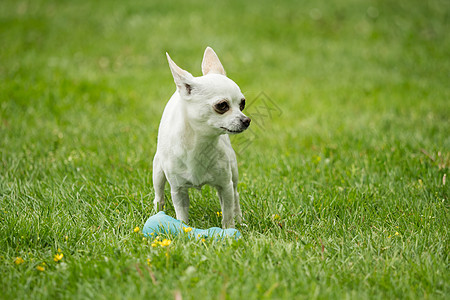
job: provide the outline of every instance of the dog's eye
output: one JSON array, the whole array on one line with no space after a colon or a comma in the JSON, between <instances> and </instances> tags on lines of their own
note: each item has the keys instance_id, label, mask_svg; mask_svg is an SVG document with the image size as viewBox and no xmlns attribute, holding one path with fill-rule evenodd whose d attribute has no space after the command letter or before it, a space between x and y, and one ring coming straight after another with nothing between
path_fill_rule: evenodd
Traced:
<instances>
[{"instance_id":1,"label":"dog's eye","mask_svg":"<svg viewBox=\"0 0 450 300\"><path fill-rule=\"evenodd\" d=\"M240 110L242 111L245 107L245 99L242 99L240 105Z\"/></svg>"},{"instance_id":2,"label":"dog's eye","mask_svg":"<svg viewBox=\"0 0 450 300\"><path fill-rule=\"evenodd\" d=\"M228 102L224 101L223 101L219 103L214 106L214 108L218 113L222 114L229 110L229 106Z\"/></svg>"}]
</instances>

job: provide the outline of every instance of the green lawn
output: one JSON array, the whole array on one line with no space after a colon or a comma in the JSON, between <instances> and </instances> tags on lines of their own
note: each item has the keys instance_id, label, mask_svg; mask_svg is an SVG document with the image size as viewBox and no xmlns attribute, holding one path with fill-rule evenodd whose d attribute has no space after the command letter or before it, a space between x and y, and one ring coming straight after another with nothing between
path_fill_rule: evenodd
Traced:
<instances>
[{"instance_id":1,"label":"green lawn","mask_svg":"<svg viewBox=\"0 0 450 300\"><path fill-rule=\"evenodd\" d=\"M449 247L450 123L450 1L228 1L220 4L209 1L160 1L22 1L1 0L0 5L0 299L46 298L105 299L250 299L370 299L450 299ZM251 130L233 138L239 164L241 205L247 226L239 228L244 236L240 241L196 242L183 237L172 237L169 247L154 247L135 230L153 213L152 163L161 113L175 88L165 56L166 50L178 64L198 77L203 50L209 45L216 50L229 76L239 84L248 101L245 112L252 117ZM206 186L200 191L191 191L191 226L202 228L221 225L220 206L214 190ZM168 199L167 214L175 216L173 206ZM57 262L53 261L59 250L64 256Z\"/></svg>"}]
</instances>

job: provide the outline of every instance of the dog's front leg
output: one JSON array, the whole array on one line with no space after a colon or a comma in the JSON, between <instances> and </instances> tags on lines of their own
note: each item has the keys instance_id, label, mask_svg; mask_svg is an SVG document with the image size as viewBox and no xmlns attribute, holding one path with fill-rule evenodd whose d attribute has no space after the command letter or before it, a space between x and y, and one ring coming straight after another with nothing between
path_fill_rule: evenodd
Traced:
<instances>
[{"instance_id":1,"label":"dog's front leg","mask_svg":"<svg viewBox=\"0 0 450 300\"><path fill-rule=\"evenodd\" d=\"M187 224L188 223L189 215L189 201L188 188L173 188L175 189L171 189L171 193L172 199L176 214L176 218L186 223Z\"/></svg>"},{"instance_id":2,"label":"dog's front leg","mask_svg":"<svg viewBox=\"0 0 450 300\"><path fill-rule=\"evenodd\" d=\"M161 167L160 164L158 155L156 153L153 163L153 183L155 192L155 196L154 203L155 211L158 212L162 210L164 210L165 203L164 194L164 190L166 182L166 178L164 172Z\"/></svg>"},{"instance_id":3,"label":"dog's front leg","mask_svg":"<svg viewBox=\"0 0 450 300\"><path fill-rule=\"evenodd\" d=\"M223 228L234 228L235 225L234 220L234 203L235 205L234 196L234 191L232 182L231 181L228 185L221 187L217 187L218 195L219 195L222 212L223 216L222 225Z\"/></svg>"},{"instance_id":4,"label":"dog's front leg","mask_svg":"<svg viewBox=\"0 0 450 300\"><path fill-rule=\"evenodd\" d=\"M234 217L238 224L242 224L242 214L239 201L239 194L237 191L236 185L234 185Z\"/></svg>"}]
</instances>

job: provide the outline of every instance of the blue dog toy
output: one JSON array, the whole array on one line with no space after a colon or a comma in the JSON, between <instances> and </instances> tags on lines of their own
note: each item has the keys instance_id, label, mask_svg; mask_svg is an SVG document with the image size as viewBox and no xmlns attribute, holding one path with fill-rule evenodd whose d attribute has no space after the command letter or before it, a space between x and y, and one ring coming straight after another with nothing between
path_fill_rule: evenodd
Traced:
<instances>
[{"instance_id":1,"label":"blue dog toy","mask_svg":"<svg viewBox=\"0 0 450 300\"><path fill-rule=\"evenodd\" d=\"M204 238L212 238L223 239L228 237L232 237L238 240L241 236L241 234L238 230L230 228L228 229L222 229L217 227L213 227L208 229L196 229L188 226L184 224L179 220L177 220L167 215L162 211L161 211L156 214L150 217L146 222L143 229L143 234L149 237L151 236L155 237L160 234L169 234L176 235L182 232L188 232L192 236L197 239Z\"/></svg>"}]
</instances>

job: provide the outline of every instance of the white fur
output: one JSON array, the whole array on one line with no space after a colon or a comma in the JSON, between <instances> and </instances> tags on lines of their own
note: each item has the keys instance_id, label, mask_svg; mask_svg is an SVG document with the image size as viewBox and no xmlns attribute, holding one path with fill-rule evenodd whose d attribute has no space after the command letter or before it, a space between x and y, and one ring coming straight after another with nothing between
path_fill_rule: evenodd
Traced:
<instances>
[{"instance_id":1,"label":"white fur","mask_svg":"<svg viewBox=\"0 0 450 300\"><path fill-rule=\"evenodd\" d=\"M237 84L225 76L225 71L216 54L211 48L207 46L202 63L203 76L195 77L175 64L167 53L169 64L177 89L167 104L163 113L159 129L157 149L153 163L153 180L155 192L154 208L158 211L164 209L164 187L167 180L170 184L172 199L175 209L177 219L188 222L188 216L189 202L188 189L193 187L199 188L205 184L209 184L217 189L223 215L222 226L225 228L234 227L234 220L241 222L242 218L237 189L238 175L236 156L230 142L228 134L240 133L248 127L250 119L241 112L239 106L244 97ZM229 106L229 110L221 115L214 108L215 104L227 99Z\"/></svg>"}]
</instances>

